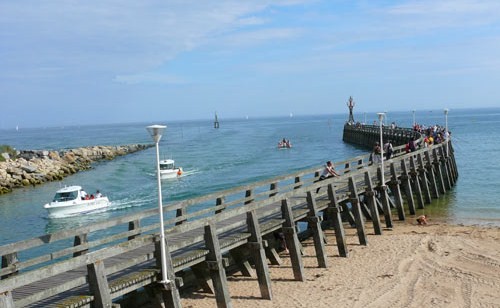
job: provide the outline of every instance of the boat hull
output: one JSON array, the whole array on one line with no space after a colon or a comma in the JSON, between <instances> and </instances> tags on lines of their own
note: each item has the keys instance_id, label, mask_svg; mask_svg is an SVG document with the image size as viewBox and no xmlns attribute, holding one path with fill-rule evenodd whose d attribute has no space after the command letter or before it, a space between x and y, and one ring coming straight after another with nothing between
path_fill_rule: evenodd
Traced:
<instances>
[{"instance_id":1,"label":"boat hull","mask_svg":"<svg viewBox=\"0 0 500 308\"><path fill-rule=\"evenodd\" d=\"M81 214L103 209L110 205L109 199L106 197L95 198L97 199L85 200L76 200L61 202L51 202L43 206L49 212L49 217L54 218L62 217L73 216L77 214Z\"/></svg>"}]
</instances>

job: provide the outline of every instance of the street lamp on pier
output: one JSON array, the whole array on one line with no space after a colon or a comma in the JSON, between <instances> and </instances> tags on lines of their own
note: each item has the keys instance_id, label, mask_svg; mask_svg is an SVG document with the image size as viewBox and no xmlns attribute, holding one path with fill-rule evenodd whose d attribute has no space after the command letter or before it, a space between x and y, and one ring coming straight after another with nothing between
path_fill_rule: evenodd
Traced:
<instances>
[{"instance_id":1,"label":"street lamp on pier","mask_svg":"<svg viewBox=\"0 0 500 308\"><path fill-rule=\"evenodd\" d=\"M412 111L413 115L413 126L414 128L416 124L415 115L416 110L414 110Z\"/></svg>"},{"instance_id":2,"label":"street lamp on pier","mask_svg":"<svg viewBox=\"0 0 500 308\"><path fill-rule=\"evenodd\" d=\"M155 143L156 147L157 185L158 183L158 202L160 225L160 239L161 259L162 275L162 279L161 283L165 284L170 282L167 277L166 251L165 242L165 234L163 218L162 194L161 185L160 167L159 158L159 142L167 126L161 125L151 125L146 128Z\"/></svg>"},{"instance_id":3,"label":"street lamp on pier","mask_svg":"<svg viewBox=\"0 0 500 308\"><path fill-rule=\"evenodd\" d=\"M380 137L380 141L381 161L381 173L382 187L385 186L384 171L384 158L383 139L383 133L382 122L384 118L385 114L386 113L377 113L379 119Z\"/></svg>"}]
</instances>

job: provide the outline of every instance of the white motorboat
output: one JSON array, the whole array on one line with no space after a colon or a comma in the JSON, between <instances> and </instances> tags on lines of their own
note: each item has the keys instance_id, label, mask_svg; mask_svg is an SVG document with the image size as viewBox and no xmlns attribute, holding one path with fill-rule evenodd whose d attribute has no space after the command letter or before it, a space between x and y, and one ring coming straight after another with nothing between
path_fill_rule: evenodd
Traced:
<instances>
[{"instance_id":1,"label":"white motorboat","mask_svg":"<svg viewBox=\"0 0 500 308\"><path fill-rule=\"evenodd\" d=\"M48 212L50 217L55 218L60 217L71 216L76 214L87 213L108 207L110 203L108 198L98 193L95 195L89 195L83 190L81 186L69 186L58 190L55 195L52 202L45 204L44 207Z\"/></svg>"},{"instance_id":2,"label":"white motorboat","mask_svg":"<svg viewBox=\"0 0 500 308\"><path fill-rule=\"evenodd\" d=\"M165 160L160 160L159 165L160 163L160 177L163 179L168 179L177 178L181 176L183 172L182 168L180 167L176 167L175 165L175 161L172 159L163 159Z\"/></svg>"}]
</instances>

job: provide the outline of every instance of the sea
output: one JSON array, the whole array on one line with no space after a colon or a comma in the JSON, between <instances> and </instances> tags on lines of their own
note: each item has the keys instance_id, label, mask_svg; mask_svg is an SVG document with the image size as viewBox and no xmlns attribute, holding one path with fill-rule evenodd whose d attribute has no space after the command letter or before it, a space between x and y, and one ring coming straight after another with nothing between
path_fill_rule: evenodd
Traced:
<instances>
[{"instance_id":1,"label":"sea","mask_svg":"<svg viewBox=\"0 0 500 308\"><path fill-rule=\"evenodd\" d=\"M170 203L322 165L328 160L340 161L369 152L367 149L344 143L342 139L343 124L348 120L348 111L336 114L314 115L287 115L282 117L225 119L219 116L220 128L214 129L213 119L182 121L167 121L152 123L128 123L103 125L0 129L0 143L24 150L56 150L98 145L153 144L152 140L146 129L147 125L158 124L168 125L160 144L160 158L173 158L185 173L180 179L162 180L162 192L164 205ZM0 245L6 244L61 230L69 229L152 208L157 207L156 153L153 147L146 150L94 164L92 168L67 177L63 180L30 187L21 188L0 196ZM386 126L393 122L398 126L410 127L415 116L415 122L426 125L447 125L450 131L459 174L458 182L445 196L418 210L418 214L427 214L431 218L457 224L492 226L500 226L500 141L500 108L481 109L451 109L446 119L443 110L429 110L401 112L386 112ZM104 211L71 217L49 218L42 205L52 200L56 190L68 185L81 185L89 194L99 190L111 199L111 206ZM376 113L358 113L354 110L355 121L371 123L377 120ZM277 143L284 138L289 139L293 147L289 149L277 149Z\"/></svg>"}]
</instances>

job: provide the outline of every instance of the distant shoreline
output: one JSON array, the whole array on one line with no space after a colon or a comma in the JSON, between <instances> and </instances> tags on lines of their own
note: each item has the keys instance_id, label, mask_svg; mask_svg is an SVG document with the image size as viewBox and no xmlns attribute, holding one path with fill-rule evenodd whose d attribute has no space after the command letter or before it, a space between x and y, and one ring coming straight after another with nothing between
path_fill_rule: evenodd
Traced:
<instances>
[{"instance_id":1,"label":"distant shoreline","mask_svg":"<svg viewBox=\"0 0 500 308\"><path fill-rule=\"evenodd\" d=\"M36 151L28 150L18 151L16 159L11 159L7 156L6 161L0 162L0 195L11 192L13 189L30 186L35 186L47 182L61 180L66 177L77 172L91 168L92 163L104 160L111 160L116 157L129 154L155 146L151 144L129 144L131 145L111 146L91 146L59 151L37 150Z\"/></svg>"}]
</instances>

